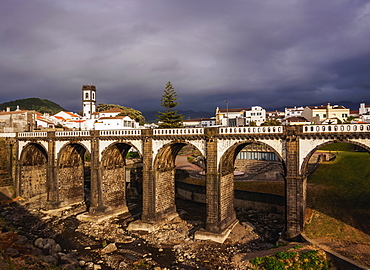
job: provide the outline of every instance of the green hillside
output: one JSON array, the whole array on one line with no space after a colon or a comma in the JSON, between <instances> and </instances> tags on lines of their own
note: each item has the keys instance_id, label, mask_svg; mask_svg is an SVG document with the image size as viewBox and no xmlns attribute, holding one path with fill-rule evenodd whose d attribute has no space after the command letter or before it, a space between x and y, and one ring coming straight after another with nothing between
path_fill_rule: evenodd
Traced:
<instances>
[{"instance_id":1,"label":"green hillside","mask_svg":"<svg viewBox=\"0 0 370 270\"><path fill-rule=\"evenodd\" d=\"M0 104L0 110L6 110L7 106L8 107L13 111L19 106L20 109L33 110L37 111L41 113L47 113L54 114L59 112L60 111L65 111L65 109L59 105L51 101L46 99L34 98L29 98L25 99L20 99L13 101L7 102Z\"/></svg>"}]
</instances>

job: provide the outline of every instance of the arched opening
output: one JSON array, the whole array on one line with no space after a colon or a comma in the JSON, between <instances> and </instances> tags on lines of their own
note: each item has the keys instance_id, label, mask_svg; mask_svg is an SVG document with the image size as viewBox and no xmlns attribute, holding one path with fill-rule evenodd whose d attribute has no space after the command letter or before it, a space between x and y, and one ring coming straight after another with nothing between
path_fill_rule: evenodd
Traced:
<instances>
[{"instance_id":1,"label":"arched opening","mask_svg":"<svg viewBox=\"0 0 370 270\"><path fill-rule=\"evenodd\" d=\"M102 172L101 177L102 197L102 201L105 211L114 211L120 209L130 209L132 214L135 214L141 210L142 182L142 159L139 152L129 144L125 143L114 143L102 152L102 160L101 164Z\"/></svg>"},{"instance_id":2,"label":"arched opening","mask_svg":"<svg viewBox=\"0 0 370 270\"><path fill-rule=\"evenodd\" d=\"M370 162L369 147L363 144L357 142L345 141L341 142L329 141L318 146L309 153L302 166L302 173L306 175L305 179L306 183L306 209L304 228L304 233L310 238L324 245L328 246L332 249L345 256L353 258L363 265L370 266L370 221Z\"/></svg>"},{"instance_id":3,"label":"arched opening","mask_svg":"<svg viewBox=\"0 0 370 270\"><path fill-rule=\"evenodd\" d=\"M271 243L276 242L284 228L285 222L284 214L285 210L285 165L280 156L273 148L266 144L259 142L247 141L235 144L225 152L221 159L219 171L220 171L220 188L221 200L225 204L220 208L227 208L221 215L225 218L231 218L234 214L241 223L252 224L259 235L262 242Z\"/></svg>"},{"instance_id":4,"label":"arched opening","mask_svg":"<svg viewBox=\"0 0 370 270\"><path fill-rule=\"evenodd\" d=\"M47 165L48 157L45 149L40 144L34 143L30 143L23 149L20 160L20 181L19 192L20 196L31 201L37 202L38 206L43 208L43 204L49 199L47 195L49 191L47 184Z\"/></svg>"},{"instance_id":5,"label":"arched opening","mask_svg":"<svg viewBox=\"0 0 370 270\"><path fill-rule=\"evenodd\" d=\"M154 162L155 180L155 190L156 196L155 209L158 219L164 218L177 212L181 218L194 226L194 231L199 227L203 227L205 222L205 196L204 176L199 174L204 168L204 157L201 157L200 152L196 147L184 142L173 142L161 148ZM198 179L194 178L197 173L200 177ZM198 182L203 180L203 183Z\"/></svg>"},{"instance_id":6,"label":"arched opening","mask_svg":"<svg viewBox=\"0 0 370 270\"><path fill-rule=\"evenodd\" d=\"M91 157L90 153L81 144L75 143L69 143L60 150L57 163L58 195L58 199L60 206L70 205L78 203L84 204L88 209L90 205L90 193Z\"/></svg>"},{"instance_id":7,"label":"arched opening","mask_svg":"<svg viewBox=\"0 0 370 270\"><path fill-rule=\"evenodd\" d=\"M205 178L206 164L205 158L195 146L189 144L185 144L176 155L175 164L176 164L175 183L175 202L177 211L181 218L189 223L193 226L192 232L194 232L205 227L206 215L206 182Z\"/></svg>"}]
</instances>

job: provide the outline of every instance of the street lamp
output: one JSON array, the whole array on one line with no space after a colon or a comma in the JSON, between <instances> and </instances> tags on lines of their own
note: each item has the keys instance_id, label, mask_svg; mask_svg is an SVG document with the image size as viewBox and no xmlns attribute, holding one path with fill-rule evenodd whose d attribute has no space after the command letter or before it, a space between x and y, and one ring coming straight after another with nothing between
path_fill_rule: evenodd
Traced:
<instances>
[{"instance_id":1,"label":"street lamp","mask_svg":"<svg viewBox=\"0 0 370 270\"><path fill-rule=\"evenodd\" d=\"M228 117L229 119L228 112L228 100L225 100L226 106L226 112L227 112L226 116L227 120L227 126L229 126L229 121Z\"/></svg>"}]
</instances>

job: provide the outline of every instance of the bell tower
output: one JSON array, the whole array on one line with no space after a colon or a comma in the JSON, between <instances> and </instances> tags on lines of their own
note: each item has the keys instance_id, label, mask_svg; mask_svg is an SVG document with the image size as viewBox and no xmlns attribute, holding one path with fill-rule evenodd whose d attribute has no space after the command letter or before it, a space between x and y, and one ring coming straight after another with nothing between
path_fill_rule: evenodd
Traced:
<instances>
[{"instance_id":1,"label":"bell tower","mask_svg":"<svg viewBox=\"0 0 370 270\"><path fill-rule=\"evenodd\" d=\"M95 112L96 110L96 88L94 85L90 84L91 85L83 85L82 88L82 107L83 117L86 118L91 119L91 114Z\"/></svg>"}]
</instances>

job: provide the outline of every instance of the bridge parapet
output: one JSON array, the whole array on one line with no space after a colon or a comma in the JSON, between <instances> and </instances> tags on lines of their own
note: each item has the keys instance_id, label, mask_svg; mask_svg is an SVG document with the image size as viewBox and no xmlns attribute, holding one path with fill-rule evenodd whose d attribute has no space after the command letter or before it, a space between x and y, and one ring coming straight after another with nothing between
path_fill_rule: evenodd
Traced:
<instances>
[{"instance_id":1,"label":"bridge parapet","mask_svg":"<svg viewBox=\"0 0 370 270\"><path fill-rule=\"evenodd\" d=\"M141 129L127 129L125 130L101 130L99 133L100 136L130 136L128 135L136 136L141 135Z\"/></svg>"},{"instance_id":2,"label":"bridge parapet","mask_svg":"<svg viewBox=\"0 0 370 270\"><path fill-rule=\"evenodd\" d=\"M219 129L219 133L222 134L258 134L263 133L272 134L270 133L278 134L283 133L283 127L281 126L263 126L261 127L220 127Z\"/></svg>"},{"instance_id":3,"label":"bridge parapet","mask_svg":"<svg viewBox=\"0 0 370 270\"><path fill-rule=\"evenodd\" d=\"M369 132L370 130L370 124L344 124L340 125L316 125L304 126L303 129L303 133L327 133L348 132Z\"/></svg>"},{"instance_id":4,"label":"bridge parapet","mask_svg":"<svg viewBox=\"0 0 370 270\"><path fill-rule=\"evenodd\" d=\"M154 135L187 135L204 134L204 128L177 128L175 129L154 129L153 132Z\"/></svg>"},{"instance_id":5,"label":"bridge parapet","mask_svg":"<svg viewBox=\"0 0 370 270\"><path fill-rule=\"evenodd\" d=\"M20 132L17 137L23 138L36 137L47 137L47 132Z\"/></svg>"},{"instance_id":6,"label":"bridge parapet","mask_svg":"<svg viewBox=\"0 0 370 270\"><path fill-rule=\"evenodd\" d=\"M72 137L70 136L77 137L86 136L90 136L90 131L57 131L56 133L55 131L55 136L58 137Z\"/></svg>"},{"instance_id":7,"label":"bridge parapet","mask_svg":"<svg viewBox=\"0 0 370 270\"><path fill-rule=\"evenodd\" d=\"M0 138L13 138L17 136L16 133L0 133Z\"/></svg>"}]
</instances>

